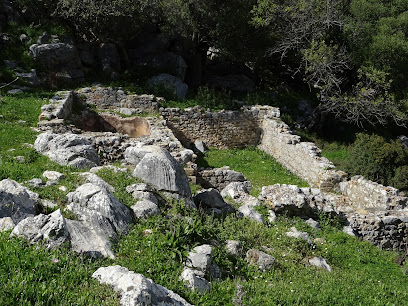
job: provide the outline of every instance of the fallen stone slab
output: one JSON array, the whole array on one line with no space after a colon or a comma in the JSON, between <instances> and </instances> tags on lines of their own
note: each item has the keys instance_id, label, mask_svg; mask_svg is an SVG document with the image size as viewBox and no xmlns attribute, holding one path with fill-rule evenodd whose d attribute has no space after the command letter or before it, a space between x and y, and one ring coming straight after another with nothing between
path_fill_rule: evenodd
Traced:
<instances>
[{"instance_id":1,"label":"fallen stone slab","mask_svg":"<svg viewBox=\"0 0 408 306\"><path fill-rule=\"evenodd\" d=\"M0 218L10 217L15 224L19 223L19 222L28 217L34 216L37 212L36 208L39 200L38 194L32 192L27 188L23 186L15 181L10 179L5 179L0 182Z\"/></svg>"},{"instance_id":2,"label":"fallen stone slab","mask_svg":"<svg viewBox=\"0 0 408 306\"><path fill-rule=\"evenodd\" d=\"M247 205L243 205L237 210L245 217L251 219L259 223L263 224L264 220L262 214L261 214L255 210L253 206Z\"/></svg>"},{"instance_id":3,"label":"fallen stone slab","mask_svg":"<svg viewBox=\"0 0 408 306\"><path fill-rule=\"evenodd\" d=\"M198 276L193 270L189 268L185 268L182 273L180 277L180 280L184 282L185 285L189 288L194 291L196 291L199 293L206 293L210 291L210 284L207 280L202 277Z\"/></svg>"},{"instance_id":4,"label":"fallen stone slab","mask_svg":"<svg viewBox=\"0 0 408 306\"><path fill-rule=\"evenodd\" d=\"M59 209L48 215L41 214L34 217L29 217L19 222L14 228L10 235L11 236L17 236L22 237L27 240L32 244L40 242L44 243L49 248L53 249L61 246L66 243L69 243L70 237L66 224L65 218L62 215Z\"/></svg>"},{"instance_id":5,"label":"fallen stone slab","mask_svg":"<svg viewBox=\"0 0 408 306\"><path fill-rule=\"evenodd\" d=\"M159 214L160 212L157 204L148 200L140 200L142 201L138 201L135 205L131 206L136 218L140 219L142 218L146 218Z\"/></svg>"},{"instance_id":6,"label":"fallen stone slab","mask_svg":"<svg viewBox=\"0 0 408 306\"><path fill-rule=\"evenodd\" d=\"M172 305L181 306L192 306L187 301L172 291L164 287L153 282L152 280L118 265L115 266L101 267L93 273L92 277L96 279L102 284L106 284L110 286L121 295L121 305L159 305L168 306Z\"/></svg>"},{"instance_id":7,"label":"fallen stone slab","mask_svg":"<svg viewBox=\"0 0 408 306\"><path fill-rule=\"evenodd\" d=\"M301 239L309 243L309 244L312 243L312 242L307 233L306 232L302 232L298 231L295 227L291 227L290 231L288 232L286 232L286 236L290 237L295 238Z\"/></svg>"}]
</instances>

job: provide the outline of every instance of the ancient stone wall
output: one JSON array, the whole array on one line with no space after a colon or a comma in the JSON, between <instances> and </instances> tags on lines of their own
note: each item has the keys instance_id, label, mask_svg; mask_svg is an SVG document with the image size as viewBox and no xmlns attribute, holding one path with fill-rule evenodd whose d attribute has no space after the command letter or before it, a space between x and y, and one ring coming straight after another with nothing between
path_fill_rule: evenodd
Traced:
<instances>
[{"instance_id":1,"label":"ancient stone wall","mask_svg":"<svg viewBox=\"0 0 408 306\"><path fill-rule=\"evenodd\" d=\"M349 181L340 183L341 193L349 199L349 200L356 209L385 210L397 210L404 209L407 205L408 198L401 196L398 190L392 187L387 187L377 183L368 180L361 176L354 176Z\"/></svg>"},{"instance_id":2,"label":"ancient stone wall","mask_svg":"<svg viewBox=\"0 0 408 306\"><path fill-rule=\"evenodd\" d=\"M115 89L108 87L96 87L94 88L84 88L80 89L77 93L79 98L83 98L86 102L88 104L96 106L97 108L106 109L125 109L131 112L129 114L135 113L146 112L158 112L158 102L153 95L149 95L145 94L141 95L132 94L128 94L124 91L120 89Z\"/></svg>"},{"instance_id":3,"label":"ancient stone wall","mask_svg":"<svg viewBox=\"0 0 408 306\"><path fill-rule=\"evenodd\" d=\"M210 147L215 147L219 149L234 148L241 148L258 145L261 132L259 125L259 110L255 107L241 109L241 111L227 111L213 112L207 111L199 107L188 108L184 110L177 108L161 108L160 112L173 132L184 145L188 147L196 140L202 140Z\"/></svg>"}]
</instances>

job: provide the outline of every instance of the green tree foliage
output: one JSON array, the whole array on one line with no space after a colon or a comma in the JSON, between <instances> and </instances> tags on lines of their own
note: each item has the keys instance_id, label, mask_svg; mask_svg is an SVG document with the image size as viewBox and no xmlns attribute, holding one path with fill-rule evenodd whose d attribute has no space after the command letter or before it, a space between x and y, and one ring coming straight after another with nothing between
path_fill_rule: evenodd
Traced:
<instances>
[{"instance_id":1,"label":"green tree foliage","mask_svg":"<svg viewBox=\"0 0 408 306\"><path fill-rule=\"evenodd\" d=\"M349 156L345 170L351 175L362 175L368 179L375 181L384 185L391 185L399 189L408 190L408 179L407 175L408 153L399 140L394 140L387 142L383 137L374 134L370 135L361 133L357 135L357 140L349 147Z\"/></svg>"}]
</instances>

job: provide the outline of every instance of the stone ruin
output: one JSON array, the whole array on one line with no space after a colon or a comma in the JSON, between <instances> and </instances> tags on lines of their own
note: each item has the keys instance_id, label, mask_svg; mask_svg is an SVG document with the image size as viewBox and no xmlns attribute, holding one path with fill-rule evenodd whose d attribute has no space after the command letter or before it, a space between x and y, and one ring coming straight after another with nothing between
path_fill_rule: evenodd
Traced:
<instances>
[{"instance_id":1,"label":"stone ruin","mask_svg":"<svg viewBox=\"0 0 408 306\"><path fill-rule=\"evenodd\" d=\"M210 146L220 148L243 148L249 146L257 146L262 150L271 155L284 166L308 182L312 188L299 188L295 186L277 185L264 187L259 199L271 205L271 209L277 213L284 212L302 216L313 216L320 210L335 213L347 221L349 231L382 248L405 251L407 246L408 221L407 198L401 195L397 189L381 185L358 176L349 178L346 173L336 170L333 164L321 155L321 151L313 143L301 141L280 118L280 109L268 106L244 106L238 111L227 111L211 112L199 106L182 110L177 108L160 108L161 99L148 95L134 95L110 88L97 87L80 89L76 92L59 92L50 100L50 104L43 106L38 125L38 130L78 134L87 139L96 149L100 165L123 160L126 149L135 146L156 145L165 149L183 165L189 180L206 188L215 188L220 191L230 183L237 182L249 183L243 175L228 168L214 169L199 168L195 163L196 155L189 149L195 149L194 142L200 140ZM150 116L137 116L144 113L157 114ZM82 108L79 112L74 110L82 103ZM131 117L123 118L117 113Z\"/></svg>"}]
</instances>

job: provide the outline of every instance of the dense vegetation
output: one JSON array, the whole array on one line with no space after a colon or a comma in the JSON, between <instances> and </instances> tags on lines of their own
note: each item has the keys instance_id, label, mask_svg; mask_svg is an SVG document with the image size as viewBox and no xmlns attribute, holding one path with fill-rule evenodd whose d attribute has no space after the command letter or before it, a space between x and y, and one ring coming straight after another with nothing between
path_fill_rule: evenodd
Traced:
<instances>
[{"instance_id":1,"label":"dense vegetation","mask_svg":"<svg viewBox=\"0 0 408 306\"><path fill-rule=\"evenodd\" d=\"M190 68L189 85L196 89L202 84L208 48L212 47L220 57L245 65L251 69L260 86L267 88L284 82L290 85L307 85L320 101L320 108L358 125L384 125L388 123L405 124L407 107L406 90L408 47L407 31L408 27L408 2L404 0L385 1L359 0L319 0L305 1L284 0L279 2L268 0L235 0L226 2L214 0L198 1L194 0L138 1L117 0L113 1L100 0L96 1L43 1L19 0L20 4L36 12L35 27L40 23L49 24L49 16L76 36L103 42L115 42L125 54L125 43L147 25L156 27L168 36L189 41L189 50L187 56ZM125 59L123 70L130 69Z\"/></svg>"}]
</instances>

